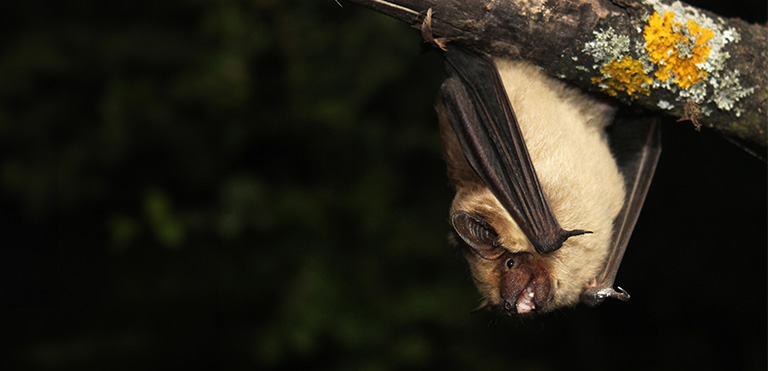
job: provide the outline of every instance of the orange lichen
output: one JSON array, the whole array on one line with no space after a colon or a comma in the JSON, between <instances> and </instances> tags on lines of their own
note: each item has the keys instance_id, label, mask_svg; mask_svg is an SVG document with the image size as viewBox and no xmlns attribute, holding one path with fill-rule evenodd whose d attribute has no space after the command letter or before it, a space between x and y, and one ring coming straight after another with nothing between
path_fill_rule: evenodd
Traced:
<instances>
[{"instance_id":1,"label":"orange lichen","mask_svg":"<svg viewBox=\"0 0 768 371\"><path fill-rule=\"evenodd\" d=\"M653 79L645 74L642 62L626 55L618 60L613 60L603 66L600 71L603 77L593 77L592 82L596 84L602 84L605 86L603 90L611 96L616 96L619 91L625 91L630 98L635 92L649 95L650 91L646 86L652 83Z\"/></svg>"},{"instance_id":2,"label":"orange lichen","mask_svg":"<svg viewBox=\"0 0 768 371\"><path fill-rule=\"evenodd\" d=\"M652 62L658 66L658 70L654 75L663 82L674 74L674 82L680 87L685 89L707 77L707 72L701 69L696 65L705 62L710 53L710 46L705 44L713 37L713 32L707 28L702 28L693 20L687 20L687 27L672 20L675 16L673 12L664 12L663 18L655 11L644 30L643 35L646 41L645 47Z\"/></svg>"}]
</instances>

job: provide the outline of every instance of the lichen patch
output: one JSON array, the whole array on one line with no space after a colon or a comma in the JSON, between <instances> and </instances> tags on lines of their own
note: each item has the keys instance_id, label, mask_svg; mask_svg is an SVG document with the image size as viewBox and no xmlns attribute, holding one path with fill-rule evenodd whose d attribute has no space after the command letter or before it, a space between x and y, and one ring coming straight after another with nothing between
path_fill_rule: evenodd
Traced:
<instances>
[{"instance_id":1,"label":"lichen patch","mask_svg":"<svg viewBox=\"0 0 768 371\"><path fill-rule=\"evenodd\" d=\"M595 38L587 42L582 49L583 52L593 57L600 67L614 60L620 59L623 56L628 54L630 50L630 38L625 35L618 35L613 28L609 27L607 30L593 31ZM598 68L596 65L594 68Z\"/></svg>"},{"instance_id":2,"label":"lichen patch","mask_svg":"<svg viewBox=\"0 0 768 371\"><path fill-rule=\"evenodd\" d=\"M704 106L711 104L722 110L729 111L737 108L736 102L754 92L754 88L743 88L739 79L740 73L736 70L725 70L725 62L731 57L724 47L730 43L738 43L740 39L738 31L733 28L726 28L725 20L712 18L695 8L685 5L678 1L668 4L655 0L645 0L653 10L643 17L643 24L623 32L638 33L631 37L611 28L593 32L594 38L584 43L582 51L594 60L593 70L600 70L600 76L592 78L592 82L613 97L623 92L632 100L639 92L648 96L653 89L667 90L675 95L675 101L684 104L691 102ZM665 102L663 109L672 109L674 102ZM701 109L706 116L711 109Z\"/></svg>"},{"instance_id":3,"label":"lichen patch","mask_svg":"<svg viewBox=\"0 0 768 371\"><path fill-rule=\"evenodd\" d=\"M713 37L713 32L708 29L702 29L695 20L689 20L685 26L674 21L674 12L665 12L663 17L655 12L649 19L643 33L647 53L651 60L658 68L655 74L657 79L664 81L670 78L682 89L686 89L695 84L699 83L700 79L707 77L707 71L700 68L699 64L704 63L709 55L711 47L705 44Z\"/></svg>"},{"instance_id":4,"label":"lichen patch","mask_svg":"<svg viewBox=\"0 0 768 371\"><path fill-rule=\"evenodd\" d=\"M600 70L602 77L592 77L592 82L601 86L605 92L612 96L616 96L620 92L625 92L630 98L636 93L641 93L646 95L650 95L650 91L648 88L654 79L646 75L643 69L643 63L629 56L624 56L617 60L613 60L605 64Z\"/></svg>"},{"instance_id":5,"label":"lichen patch","mask_svg":"<svg viewBox=\"0 0 768 371\"><path fill-rule=\"evenodd\" d=\"M659 100L657 104L658 107L663 110L670 110L674 108L674 105L665 100Z\"/></svg>"}]
</instances>

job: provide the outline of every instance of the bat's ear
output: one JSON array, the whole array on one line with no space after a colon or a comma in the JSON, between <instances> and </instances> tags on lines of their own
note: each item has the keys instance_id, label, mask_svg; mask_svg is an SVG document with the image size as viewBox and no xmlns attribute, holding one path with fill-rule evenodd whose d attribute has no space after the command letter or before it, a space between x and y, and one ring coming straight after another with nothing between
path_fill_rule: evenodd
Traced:
<instances>
[{"instance_id":1,"label":"bat's ear","mask_svg":"<svg viewBox=\"0 0 768 371\"><path fill-rule=\"evenodd\" d=\"M506 251L501 246L497 233L483 217L463 211L456 211L452 217L452 223L454 228L461 239L479 255L483 258L489 260L493 260L498 258Z\"/></svg>"}]
</instances>

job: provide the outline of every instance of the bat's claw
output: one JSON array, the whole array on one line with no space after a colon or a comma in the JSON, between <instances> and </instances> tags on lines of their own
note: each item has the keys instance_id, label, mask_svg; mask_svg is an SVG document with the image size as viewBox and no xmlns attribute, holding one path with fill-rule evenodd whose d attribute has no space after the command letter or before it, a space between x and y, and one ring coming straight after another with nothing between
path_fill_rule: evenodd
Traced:
<instances>
[{"instance_id":1,"label":"bat's claw","mask_svg":"<svg viewBox=\"0 0 768 371\"><path fill-rule=\"evenodd\" d=\"M627 301L631 298L627 291L620 287L617 287L618 291L610 287L606 287L600 288L594 285L588 285L585 291L581 295L581 302L590 306L595 306L603 302L607 298L617 299L623 301Z\"/></svg>"},{"instance_id":2,"label":"bat's claw","mask_svg":"<svg viewBox=\"0 0 768 371\"><path fill-rule=\"evenodd\" d=\"M612 289L612 293L611 297L622 301L627 301L631 298L627 291L622 288L617 286L618 292Z\"/></svg>"}]
</instances>

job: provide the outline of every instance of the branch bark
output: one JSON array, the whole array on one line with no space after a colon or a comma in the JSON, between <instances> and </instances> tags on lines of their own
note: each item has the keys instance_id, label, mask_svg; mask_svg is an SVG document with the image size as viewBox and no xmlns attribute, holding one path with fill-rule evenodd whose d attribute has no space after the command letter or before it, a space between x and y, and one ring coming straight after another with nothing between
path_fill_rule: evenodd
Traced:
<instances>
[{"instance_id":1,"label":"branch bark","mask_svg":"<svg viewBox=\"0 0 768 371\"><path fill-rule=\"evenodd\" d=\"M768 29L762 25L750 24L738 18L725 19L714 14L676 1L660 0L635 1L631 0L506 0L348 0L406 22L417 29L421 27L428 9L432 9L431 31L434 35L493 56L528 59L551 74L587 90L603 92L627 104L636 104L705 126L765 146L768 109Z\"/></svg>"}]
</instances>

